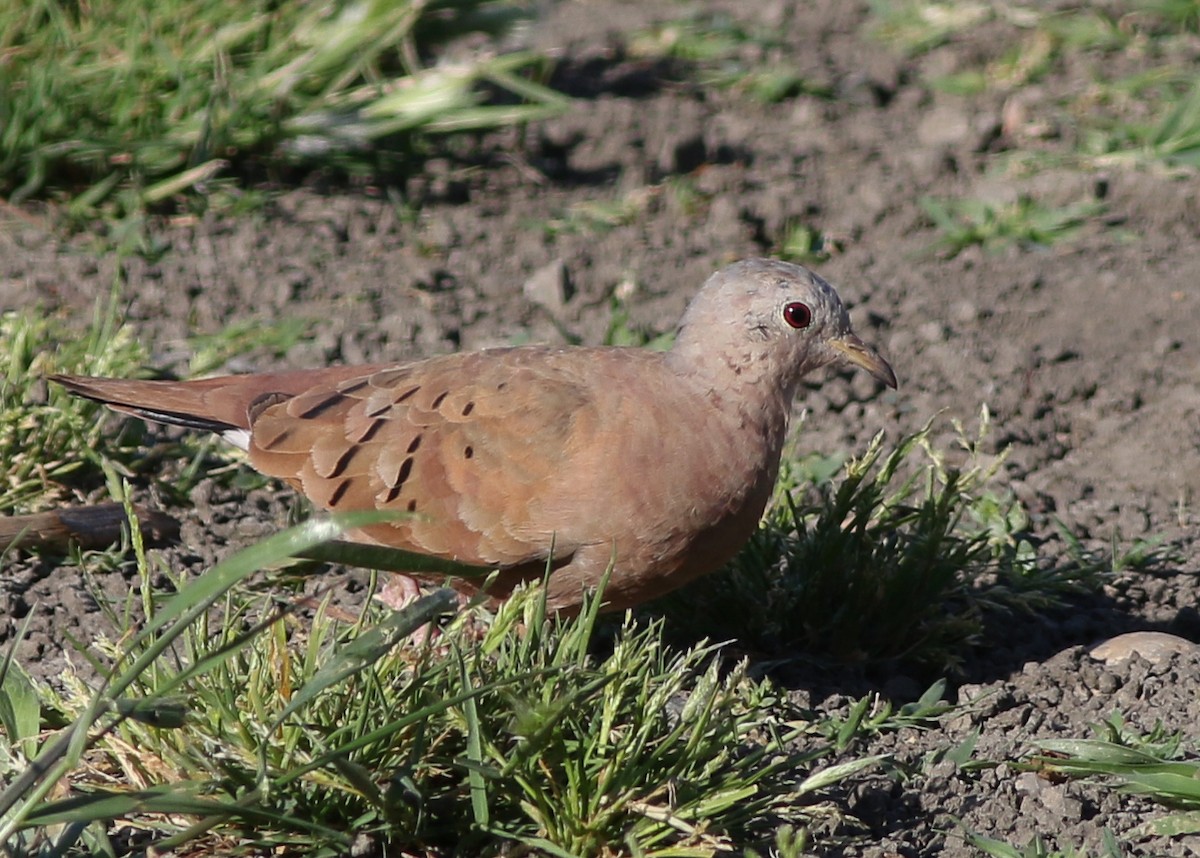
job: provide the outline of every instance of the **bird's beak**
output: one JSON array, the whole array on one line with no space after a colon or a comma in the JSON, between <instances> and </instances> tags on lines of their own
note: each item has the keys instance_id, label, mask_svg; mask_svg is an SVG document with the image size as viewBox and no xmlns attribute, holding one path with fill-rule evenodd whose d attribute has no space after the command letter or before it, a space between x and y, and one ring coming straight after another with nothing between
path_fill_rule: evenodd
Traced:
<instances>
[{"instance_id":1,"label":"bird's beak","mask_svg":"<svg viewBox=\"0 0 1200 858\"><path fill-rule=\"evenodd\" d=\"M894 389L897 387L897 380L891 366L873 349L852 333L829 339L828 344L844 358L851 363L865 370L885 385Z\"/></svg>"}]
</instances>

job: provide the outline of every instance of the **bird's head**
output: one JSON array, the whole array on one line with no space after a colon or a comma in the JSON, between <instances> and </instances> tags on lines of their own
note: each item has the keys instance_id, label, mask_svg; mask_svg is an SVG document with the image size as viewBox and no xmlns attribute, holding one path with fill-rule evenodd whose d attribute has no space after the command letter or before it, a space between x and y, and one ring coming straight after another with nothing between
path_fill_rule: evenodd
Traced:
<instances>
[{"instance_id":1,"label":"bird's head","mask_svg":"<svg viewBox=\"0 0 1200 858\"><path fill-rule=\"evenodd\" d=\"M772 379L790 394L804 375L821 367L842 361L860 367L890 388L898 385L889 363L853 333L846 310L832 285L802 266L776 260L755 258L739 261L713 274L690 304L681 321L673 352L679 360L713 366L728 365L719 370L752 379Z\"/></svg>"}]
</instances>

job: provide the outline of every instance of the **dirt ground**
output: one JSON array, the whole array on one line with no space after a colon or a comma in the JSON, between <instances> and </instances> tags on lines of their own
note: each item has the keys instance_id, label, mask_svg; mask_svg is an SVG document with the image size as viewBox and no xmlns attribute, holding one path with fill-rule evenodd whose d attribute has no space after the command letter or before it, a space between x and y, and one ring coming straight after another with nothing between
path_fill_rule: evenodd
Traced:
<instances>
[{"instance_id":1,"label":"dirt ground","mask_svg":"<svg viewBox=\"0 0 1200 858\"><path fill-rule=\"evenodd\" d=\"M292 189L252 216L169 223L157 233L168 249L157 261L124 260L129 320L164 369L186 370L185 338L245 320L313 319L312 336L282 355L260 350L238 358L228 370L400 359L525 340L562 342L564 330L591 344L605 336L614 293L626 295L632 323L667 331L707 274L731 259L776 253L789 226L800 223L836 240L837 252L815 267L841 291L860 335L890 359L900 379L899 391L878 392L862 373L815 378L803 393L803 449L858 452L880 428L894 438L943 412L941 443L951 444L950 417L972 423L985 403L995 419L995 445L1012 447L1003 477L1028 507L1034 532L1050 538L1060 522L1092 548L1159 537L1172 558L1150 573L1121 572L1095 597L1076 597L1069 608L1004 624L971 657L951 699L980 701L945 730L881 739L879 749L912 761L980 727L979 757L1014 761L1044 736L1084 737L1115 709L1144 730L1158 721L1195 737L1200 719L1198 655L1105 664L1086 654L1093 644L1124 631L1152 628L1198 642L1200 449L1200 197L1196 180L1152 170L1047 168L1025 174L999 170L999 157L1020 145L1064 147L1072 129L1023 139L1025 130L1063 122L1057 105L1097 72L1086 57L1058 66L1026 91L957 97L928 87L929 76L982 65L1003 50L1008 30L994 21L910 60L865 34L866 4L824 0L725 6L744 22L777 33L787 49L767 49L803 74L807 92L769 105L736 90L699 87L677 64L629 52L630 33L722 4L599 0L556 5L517 38L560 59L553 83L578 100L564 117L455 146L392 196L373 187ZM886 855L975 854L955 832L952 816L976 831L1022 846L1039 833L1053 846L1098 852L1107 827L1137 855L1191 855L1200 841L1132 833L1164 810L1098 785L1046 781L1004 765L970 775L945 767L903 783L866 776L837 800L867 826L864 841L839 854ZM1075 237L1050 248L969 249L951 259L928 250L938 236L917 202L922 195L1011 201L1023 193L1053 205L1100 200L1107 211ZM38 303L87 323L96 296L108 294L119 264L81 239L61 241L31 222L0 234L0 308ZM44 607L21 657L48 675L61 668L61 633L85 638L100 618L79 580L47 558L24 558L4 569L0 591L0 642L35 602ZM172 563L196 567L281 525L290 501L267 489L238 495L207 484L195 493ZM863 690L861 676L838 683L823 675L795 691L826 707ZM587 222L588 207L616 201L623 210L603 228ZM886 688L916 696L917 684L894 676ZM1107 56L1098 62L1137 65L1138 59Z\"/></svg>"}]
</instances>

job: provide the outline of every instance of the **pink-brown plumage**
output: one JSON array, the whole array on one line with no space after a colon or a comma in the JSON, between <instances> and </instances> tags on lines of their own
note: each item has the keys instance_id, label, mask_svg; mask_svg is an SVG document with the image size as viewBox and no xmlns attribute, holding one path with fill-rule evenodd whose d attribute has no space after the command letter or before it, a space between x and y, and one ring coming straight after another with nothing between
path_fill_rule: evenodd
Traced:
<instances>
[{"instance_id":1,"label":"pink-brown plumage","mask_svg":"<svg viewBox=\"0 0 1200 858\"><path fill-rule=\"evenodd\" d=\"M357 530L353 538L503 570L493 593L504 596L518 581L542 576L549 559L554 567L547 597L552 608L573 610L611 562L615 567L605 596L610 608L628 607L676 587L725 563L751 535L774 486L793 394L803 373L838 359L848 359L895 386L889 366L851 334L847 317L833 289L804 268L766 260L747 260L715 274L689 308L671 351L527 347L454 354L405 365L380 365L172 382L57 377L72 391L138 416L218 431L245 441L251 465L294 486L320 507L333 510L396 509L411 515ZM781 308L799 302L810 311L811 323L797 330L784 319Z\"/></svg>"}]
</instances>

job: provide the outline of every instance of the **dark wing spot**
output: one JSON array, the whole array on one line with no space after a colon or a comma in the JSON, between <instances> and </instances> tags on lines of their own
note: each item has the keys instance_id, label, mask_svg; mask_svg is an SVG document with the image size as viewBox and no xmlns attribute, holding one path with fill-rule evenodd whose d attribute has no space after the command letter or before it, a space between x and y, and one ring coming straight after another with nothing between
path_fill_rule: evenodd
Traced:
<instances>
[{"instance_id":1,"label":"dark wing spot","mask_svg":"<svg viewBox=\"0 0 1200 858\"><path fill-rule=\"evenodd\" d=\"M403 461L394 480L389 485L388 490L377 495L377 506L383 506L393 503L401 493L404 484L411 474L414 462L411 456Z\"/></svg>"},{"instance_id":2,"label":"dark wing spot","mask_svg":"<svg viewBox=\"0 0 1200 858\"><path fill-rule=\"evenodd\" d=\"M364 443L369 442L386 422L381 419L374 419L365 432L361 434L358 438L349 438L356 443Z\"/></svg>"},{"instance_id":3,"label":"dark wing spot","mask_svg":"<svg viewBox=\"0 0 1200 858\"><path fill-rule=\"evenodd\" d=\"M431 408L435 410L438 409L443 402L447 397L449 395L449 391L444 391L435 398L431 404Z\"/></svg>"},{"instance_id":4,"label":"dark wing spot","mask_svg":"<svg viewBox=\"0 0 1200 858\"><path fill-rule=\"evenodd\" d=\"M420 445L422 440L422 435L417 434L410 443L406 451L408 454L412 454L416 452Z\"/></svg>"},{"instance_id":5,"label":"dark wing spot","mask_svg":"<svg viewBox=\"0 0 1200 858\"><path fill-rule=\"evenodd\" d=\"M308 419L316 417L345 400L346 397L340 392L334 392L297 415L300 419Z\"/></svg>"},{"instance_id":6,"label":"dark wing spot","mask_svg":"<svg viewBox=\"0 0 1200 858\"><path fill-rule=\"evenodd\" d=\"M345 394L349 394L357 392L369 386L370 378L368 377L337 386L338 390Z\"/></svg>"},{"instance_id":7,"label":"dark wing spot","mask_svg":"<svg viewBox=\"0 0 1200 858\"><path fill-rule=\"evenodd\" d=\"M274 436L269 439L264 439L258 442L257 446L264 451L268 451L290 438L291 428L285 427Z\"/></svg>"},{"instance_id":8,"label":"dark wing spot","mask_svg":"<svg viewBox=\"0 0 1200 858\"><path fill-rule=\"evenodd\" d=\"M476 404L472 401L467 402L462 411L462 416L468 416L473 410Z\"/></svg>"},{"instance_id":9,"label":"dark wing spot","mask_svg":"<svg viewBox=\"0 0 1200 858\"><path fill-rule=\"evenodd\" d=\"M339 457L330 473L323 475L328 478L338 477L343 473L350 462L358 452L360 448L355 444L351 444L346 447L345 452ZM344 491L344 482L342 488Z\"/></svg>"},{"instance_id":10,"label":"dark wing spot","mask_svg":"<svg viewBox=\"0 0 1200 858\"><path fill-rule=\"evenodd\" d=\"M417 503L416 499L410 499L407 504L407 512L411 513L415 512L417 507Z\"/></svg>"},{"instance_id":11,"label":"dark wing spot","mask_svg":"<svg viewBox=\"0 0 1200 858\"><path fill-rule=\"evenodd\" d=\"M417 385L410 388L403 393L389 401L384 403L372 410L366 412L367 417L378 417L387 413L393 407L406 401L418 392L421 386Z\"/></svg>"},{"instance_id":12,"label":"dark wing spot","mask_svg":"<svg viewBox=\"0 0 1200 858\"><path fill-rule=\"evenodd\" d=\"M337 506L340 501L349 487L350 483L350 479L343 479L334 490L328 501L328 505L331 509Z\"/></svg>"},{"instance_id":13,"label":"dark wing spot","mask_svg":"<svg viewBox=\"0 0 1200 858\"><path fill-rule=\"evenodd\" d=\"M412 457L408 457L403 462L398 472L396 480L394 484L397 488L402 487L404 483L410 475L413 467L413 461Z\"/></svg>"},{"instance_id":14,"label":"dark wing spot","mask_svg":"<svg viewBox=\"0 0 1200 858\"><path fill-rule=\"evenodd\" d=\"M473 447L468 445L464 450L464 457L469 460L473 458L474 452Z\"/></svg>"}]
</instances>

